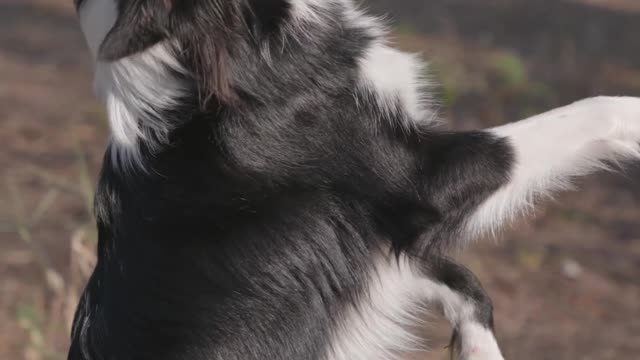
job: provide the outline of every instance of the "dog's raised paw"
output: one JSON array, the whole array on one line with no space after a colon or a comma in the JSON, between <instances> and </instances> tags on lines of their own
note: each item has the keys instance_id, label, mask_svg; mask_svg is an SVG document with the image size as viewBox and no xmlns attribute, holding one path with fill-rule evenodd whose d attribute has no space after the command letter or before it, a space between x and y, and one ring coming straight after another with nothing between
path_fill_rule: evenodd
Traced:
<instances>
[{"instance_id":1,"label":"dog's raised paw","mask_svg":"<svg viewBox=\"0 0 640 360\"><path fill-rule=\"evenodd\" d=\"M474 348L475 349L470 349L462 354L458 355L458 357L454 357L454 359L461 360L505 360L501 354L501 353L489 350L488 349Z\"/></svg>"},{"instance_id":2,"label":"dog's raised paw","mask_svg":"<svg viewBox=\"0 0 640 360\"><path fill-rule=\"evenodd\" d=\"M459 330L454 331L449 347L452 360L504 360L494 335L492 331L485 328L477 324L466 324Z\"/></svg>"}]
</instances>

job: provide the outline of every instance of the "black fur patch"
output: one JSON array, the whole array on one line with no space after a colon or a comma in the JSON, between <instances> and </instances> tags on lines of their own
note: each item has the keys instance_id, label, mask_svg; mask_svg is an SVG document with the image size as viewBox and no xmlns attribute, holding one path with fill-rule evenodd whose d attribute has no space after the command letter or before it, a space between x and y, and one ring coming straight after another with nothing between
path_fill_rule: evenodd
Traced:
<instances>
[{"instance_id":1,"label":"black fur patch","mask_svg":"<svg viewBox=\"0 0 640 360\"><path fill-rule=\"evenodd\" d=\"M140 144L145 164L152 171L130 175L117 170L106 155L96 199L99 235L99 261L77 311L69 360L104 360L319 359L325 352L346 305L357 303L366 288L373 259L384 249L427 257L454 246L462 221L477 205L505 182L512 166L511 147L502 140L482 132L448 133L425 129L399 129L400 112L381 119L381 109L369 95L359 93L357 62L373 39L364 30L348 24L337 7L326 16L331 26L308 25L306 30L314 35L314 41L301 41L303 35L284 32L279 36L269 36L287 21L287 6L281 1L271 0L257 7L257 1L229 1L205 0L173 8L161 34L176 37L182 47L180 60L193 74L193 94L166 116L178 125L171 135L171 144L154 153ZM136 45L153 40L143 33L143 39L132 40ZM219 13L234 15L217 24ZM123 54L139 50L125 44ZM262 55L265 45L270 51L269 60Z\"/></svg>"},{"instance_id":2,"label":"black fur patch","mask_svg":"<svg viewBox=\"0 0 640 360\"><path fill-rule=\"evenodd\" d=\"M290 3L286 0L249 0L249 13L247 17L247 23L252 25L257 33L257 36L264 36L279 32L286 19L288 18L291 7Z\"/></svg>"},{"instance_id":3,"label":"black fur patch","mask_svg":"<svg viewBox=\"0 0 640 360\"><path fill-rule=\"evenodd\" d=\"M426 271L438 281L445 285L465 299L470 303L474 304L474 311L475 322L492 331L494 330L493 309L492 301L489 296L483 288L480 282L470 270L448 259L434 257L425 263Z\"/></svg>"}]
</instances>

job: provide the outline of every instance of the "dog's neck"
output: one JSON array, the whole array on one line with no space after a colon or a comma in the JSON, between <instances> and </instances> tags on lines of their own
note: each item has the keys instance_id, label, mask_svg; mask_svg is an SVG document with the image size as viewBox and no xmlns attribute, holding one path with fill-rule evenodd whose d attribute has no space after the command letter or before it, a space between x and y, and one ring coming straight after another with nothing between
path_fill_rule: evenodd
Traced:
<instances>
[{"instance_id":1,"label":"dog's neck","mask_svg":"<svg viewBox=\"0 0 640 360\"><path fill-rule=\"evenodd\" d=\"M371 114L372 120L381 119L400 122L400 126L412 126L417 123L431 121L434 117L425 95L427 83L423 78L425 71L420 61L414 56L397 51L387 46L384 26L376 19L363 14L348 0L323 1L311 0L292 1L291 14L278 35L263 40L258 48L249 38L235 44L228 71L234 91L240 95L240 102L231 106L219 106L213 98L212 105L204 107L210 121L218 121L223 116L236 117L254 116L265 108L287 107L290 111L279 116L294 116L297 101L304 102L304 98L337 96L345 91L351 92L354 99L353 107L364 101L375 102L378 110ZM112 62L98 62L96 72L96 91L106 107L112 131L112 164L121 169L145 169L144 153L153 154L171 145L171 134L194 117L194 112L201 112L202 108L195 79L181 55L180 43L165 41L135 55Z\"/></svg>"}]
</instances>

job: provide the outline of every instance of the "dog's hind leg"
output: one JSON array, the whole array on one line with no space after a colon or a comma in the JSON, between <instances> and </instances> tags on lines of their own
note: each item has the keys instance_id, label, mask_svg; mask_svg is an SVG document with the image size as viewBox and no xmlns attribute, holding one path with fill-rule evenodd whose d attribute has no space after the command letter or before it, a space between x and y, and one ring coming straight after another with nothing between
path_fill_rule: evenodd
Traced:
<instances>
[{"instance_id":1,"label":"dog's hind leg","mask_svg":"<svg viewBox=\"0 0 640 360\"><path fill-rule=\"evenodd\" d=\"M505 223L532 209L537 199L551 195L553 191L561 190L570 187L572 178L585 175L595 170L605 168L608 163L640 158L640 98L622 97L600 97L585 100L518 122L488 130L488 132L508 140L514 149L515 161L508 183L481 203L477 210L467 219L465 231L470 238L499 230Z\"/></svg>"},{"instance_id":2,"label":"dog's hind leg","mask_svg":"<svg viewBox=\"0 0 640 360\"><path fill-rule=\"evenodd\" d=\"M451 341L450 348L453 358L457 360L502 360L503 358L494 335L493 310L492 301L483 288L480 282L470 270L446 258L430 257L423 265L425 276L427 300L441 308L444 315L454 327L454 333Z\"/></svg>"}]
</instances>

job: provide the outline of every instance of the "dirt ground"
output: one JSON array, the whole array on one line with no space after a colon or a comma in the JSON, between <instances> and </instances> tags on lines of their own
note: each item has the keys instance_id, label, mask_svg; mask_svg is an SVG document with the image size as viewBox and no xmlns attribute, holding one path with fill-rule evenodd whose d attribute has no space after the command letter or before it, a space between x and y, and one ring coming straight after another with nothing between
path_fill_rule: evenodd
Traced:
<instances>
[{"instance_id":1,"label":"dirt ground","mask_svg":"<svg viewBox=\"0 0 640 360\"><path fill-rule=\"evenodd\" d=\"M64 359L68 340L69 319L94 259L92 249L95 240L91 212L91 198L108 131L102 111L93 100L89 59L72 8L72 0L1 0L0 13L0 359L33 360ZM533 220L517 225L496 240L480 241L459 257L479 275L495 302L497 334L507 359L531 360L560 359L599 360L640 359L640 167L636 166L621 174L592 176L578 185L580 191L562 195L540 208ZM443 103L442 114L454 128L475 128L502 124L588 95L607 94L640 95L640 64L627 59L581 53L575 46L558 58L522 51L508 43L480 41L464 33L441 31L423 33L410 23L396 18L398 43L404 48L422 53L432 61L432 76L443 85L437 90ZM436 322L430 344L435 352L418 358L441 359L449 329ZM616 12L636 11L632 1L618 0L608 2ZM605 1L586 0L602 11L612 11ZM636 32L640 33L640 15Z\"/></svg>"}]
</instances>

